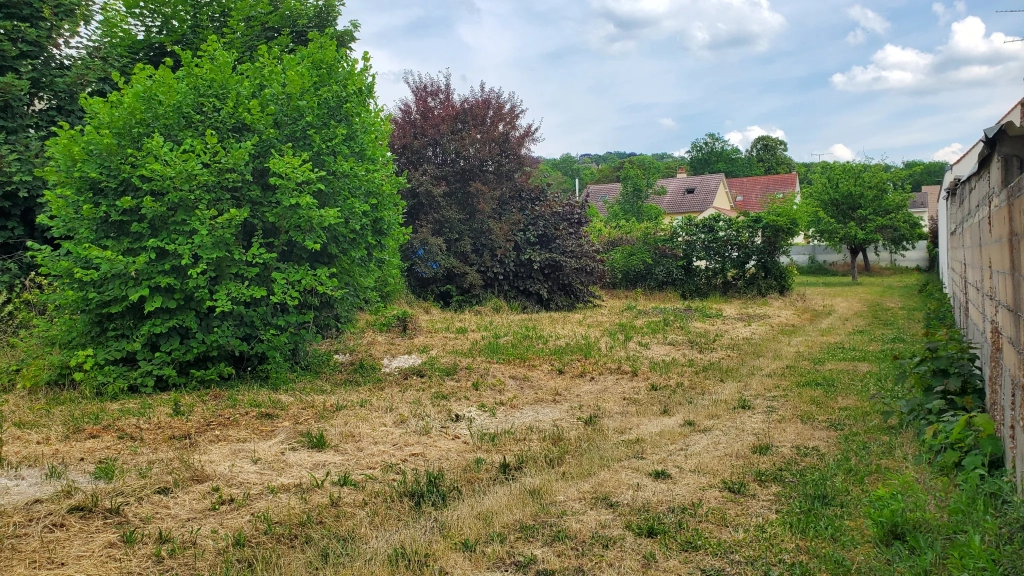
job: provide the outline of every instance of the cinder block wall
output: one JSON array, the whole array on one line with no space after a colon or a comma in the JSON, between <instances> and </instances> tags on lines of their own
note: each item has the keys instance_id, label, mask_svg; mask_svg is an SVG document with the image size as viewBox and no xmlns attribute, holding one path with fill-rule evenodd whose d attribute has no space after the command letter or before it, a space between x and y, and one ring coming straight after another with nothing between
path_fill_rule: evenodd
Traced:
<instances>
[{"instance_id":1,"label":"cinder block wall","mask_svg":"<svg viewBox=\"0 0 1024 576\"><path fill-rule=\"evenodd\" d=\"M1007 186L1003 181L1020 174L1020 160L1001 156L997 149L996 156L986 169L965 181L948 199L949 227L949 278L946 287L951 296L957 321L967 338L978 347L987 384L988 407L1006 446L1007 464L1015 470L1018 487L1024 492L1024 393L1021 386L1024 369L1024 245L1024 178L1018 178ZM1009 143L1010 152L1020 144Z\"/></svg>"}]
</instances>

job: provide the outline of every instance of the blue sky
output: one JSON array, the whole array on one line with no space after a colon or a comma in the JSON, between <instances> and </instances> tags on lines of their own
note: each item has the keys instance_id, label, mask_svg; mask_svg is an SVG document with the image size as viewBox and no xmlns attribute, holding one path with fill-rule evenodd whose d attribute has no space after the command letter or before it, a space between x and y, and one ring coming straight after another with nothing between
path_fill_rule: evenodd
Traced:
<instances>
[{"instance_id":1,"label":"blue sky","mask_svg":"<svg viewBox=\"0 0 1024 576\"><path fill-rule=\"evenodd\" d=\"M1024 0L862 0L858 2L815 0L348 0L342 18L358 20L362 27L358 49L370 52L378 78L378 96L388 106L406 94L402 71L434 72L449 69L461 90L482 80L518 94L541 125L544 139L535 152L545 155L623 150L642 152L683 151L693 139L708 132L721 132L743 146L760 133L784 134L796 160L810 160L813 153L833 152L825 158L845 160L862 155L893 160L953 158L1024 95L1024 43L1004 43L1005 38L1024 37L1024 14L998 14L997 10L1024 9Z\"/></svg>"}]
</instances>

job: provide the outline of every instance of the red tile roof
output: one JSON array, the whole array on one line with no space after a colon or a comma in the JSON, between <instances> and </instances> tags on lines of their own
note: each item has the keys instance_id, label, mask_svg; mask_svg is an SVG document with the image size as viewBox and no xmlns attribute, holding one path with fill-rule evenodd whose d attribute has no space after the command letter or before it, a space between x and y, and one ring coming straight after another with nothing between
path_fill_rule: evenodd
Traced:
<instances>
[{"instance_id":1,"label":"red tile roof","mask_svg":"<svg viewBox=\"0 0 1024 576\"><path fill-rule=\"evenodd\" d=\"M738 211L761 212L766 208L766 200L777 197L778 194L787 194L799 190L799 176L795 173L779 175L728 179L727 184Z\"/></svg>"},{"instance_id":2,"label":"red tile roof","mask_svg":"<svg viewBox=\"0 0 1024 576\"><path fill-rule=\"evenodd\" d=\"M652 196L650 202L658 206L669 214L702 213L712 206L719 190L725 178L723 174L716 174L694 177L662 179L657 182L666 189L667 194L662 196ZM620 184L607 184L591 185L586 188L585 199L603 215L607 213L606 205L617 198L621 188Z\"/></svg>"}]
</instances>

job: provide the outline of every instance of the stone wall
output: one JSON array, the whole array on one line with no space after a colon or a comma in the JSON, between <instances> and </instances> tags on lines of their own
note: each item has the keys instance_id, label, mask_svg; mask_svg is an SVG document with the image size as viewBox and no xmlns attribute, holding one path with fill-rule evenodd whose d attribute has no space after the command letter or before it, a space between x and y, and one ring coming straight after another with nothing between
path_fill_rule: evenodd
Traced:
<instances>
[{"instance_id":1,"label":"stone wall","mask_svg":"<svg viewBox=\"0 0 1024 576\"><path fill-rule=\"evenodd\" d=\"M1024 138L1003 134L995 137L993 154L979 171L951 190L947 200L949 261L947 285L958 324L966 336L979 350L987 385L988 408L1004 441L1008 466L1014 467L1019 488L1024 489L1024 394L1022 390L1024 311L1024 180L1020 178L1024 148Z\"/></svg>"}]
</instances>

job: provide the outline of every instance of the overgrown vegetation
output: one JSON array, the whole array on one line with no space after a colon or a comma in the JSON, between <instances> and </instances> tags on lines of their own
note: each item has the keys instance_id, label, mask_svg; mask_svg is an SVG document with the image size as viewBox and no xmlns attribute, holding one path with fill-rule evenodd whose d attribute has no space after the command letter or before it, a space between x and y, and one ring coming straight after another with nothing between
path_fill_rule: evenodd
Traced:
<instances>
[{"instance_id":1,"label":"overgrown vegetation","mask_svg":"<svg viewBox=\"0 0 1024 576\"><path fill-rule=\"evenodd\" d=\"M399 281L398 248L403 240L397 179L385 144L390 128L375 99L371 70L327 35L291 55L267 48L254 62L239 64L237 56L213 41L196 56L182 51L180 70L142 68L110 98L85 100L85 126L61 129L50 143L45 221L60 242L59 250L39 245L36 255L54 285L63 372L85 387L108 394L200 385L267 365L294 365L306 352L309 343L348 324L357 310L394 292Z\"/></svg>"}]
</instances>

